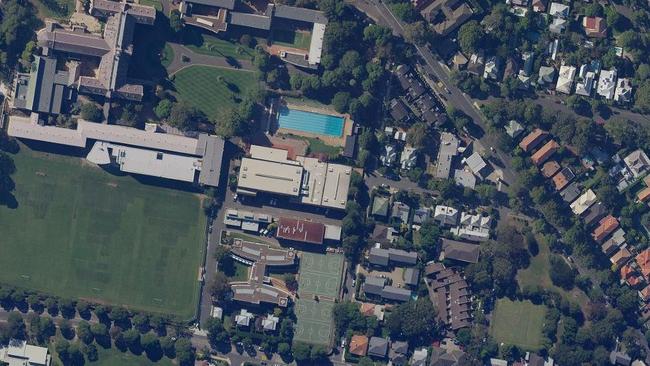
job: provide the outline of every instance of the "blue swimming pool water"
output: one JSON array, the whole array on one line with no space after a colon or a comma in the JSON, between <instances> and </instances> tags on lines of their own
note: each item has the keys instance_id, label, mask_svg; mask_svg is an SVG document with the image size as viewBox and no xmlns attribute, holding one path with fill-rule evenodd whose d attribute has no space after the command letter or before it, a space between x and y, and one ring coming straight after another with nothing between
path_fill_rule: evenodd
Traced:
<instances>
[{"instance_id":1,"label":"blue swimming pool water","mask_svg":"<svg viewBox=\"0 0 650 366\"><path fill-rule=\"evenodd\" d=\"M339 137L343 135L344 122L344 118L342 117L290 109L285 107L280 109L278 119L279 127L281 128L307 132L309 133L326 135Z\"/></svg>"}]
</instances>

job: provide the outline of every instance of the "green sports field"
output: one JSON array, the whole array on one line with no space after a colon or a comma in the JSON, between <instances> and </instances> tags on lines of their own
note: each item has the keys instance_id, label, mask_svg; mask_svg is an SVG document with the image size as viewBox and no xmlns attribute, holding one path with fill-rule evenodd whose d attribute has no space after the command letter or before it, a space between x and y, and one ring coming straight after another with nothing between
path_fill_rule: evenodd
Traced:
<instances>
[{"instance_id":1,"label":"green sports field","mask_svg":"<svg viewBox=\"0 0 650 366\"><path fill-rule=\"evenodd\" d=\"M498 300L492 317L490 331L495 340L499 343L509 344L518 346L526 350L538 350L542 345L542 330L544 319L546 312L546 307L542 305L536 305L529 301L513 301L504 298Z\"/></svg>"},{"instance_id":2,"label":"green sports field","mask_svg":"<svg viewBox=\"0 0 650 366\"><path fill-rule=\"evenodd\" d=\"M334 302L324 301L315 301L310 299L300 298L295 305L295 313L297 318L295 335L293 339L296 341L327 346L330 342L331 333L333 328L332 323L332 310L334 306Z\"/></svg>"},{"instance_id":3,"label":"green sports field","mask_svg":"<svg viewBox=\"0 0 650 366\"><path fill-rule=\"evenodd\" d=\"M193 316L198 300L198 285L197 276L203 253L206 219L201 209L200 198L192 193L142 184L130 176L116 177L82 159L33 151L21 144L21 150L14 158L17 170L13 178L16 183L15 196L19 206L15 210L0 206L0 282L33 289L68 298L85 298L96 301L122 305L141 310L165 313L188 319Z\"/></svg>"},{"instance_id":4,"label":"green sports field","mask_svg":"<svg viewBox=\"0 0 650 366\"><path fill-rule=\"evenodd\" d=\"M299 282L298 290L301 297L304 296L314 295L325 296L333 299L338 297L341 282L343 267L343 256L334 254L322 254L307 252L302 252L300 259Z\"/></svg>"},{"instance_id":5,"label":"green sports field","mask_svg":"<svg viewBox=\"0 0 650 366\"><path fill-rule=\"evenodd\" d=\"M223 114L224 110L228 108L234 108L237 104L235 99L239 98L243 98L247 91L253 88L257 82L257 76L255 72L243 70L235 70L204 66L191 66L181 70L175 74L174 84L181 100L185 100L205 113L210 119L214 119ZM223 81L219 80L222 76Z\"/></svg>"}]
</instances>

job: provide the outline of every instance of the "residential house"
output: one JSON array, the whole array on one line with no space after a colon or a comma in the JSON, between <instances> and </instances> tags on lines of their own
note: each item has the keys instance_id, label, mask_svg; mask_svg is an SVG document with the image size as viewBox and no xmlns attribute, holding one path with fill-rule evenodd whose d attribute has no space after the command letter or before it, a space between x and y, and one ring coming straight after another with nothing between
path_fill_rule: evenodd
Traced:
<instances>
[{"instance_id":1,"label":"residential house","mask_svg":"<svg viewBox=\"0 0 650 366\"><path fill-rule=\"evenodd\" d=\"M650 160L644 151L639 149L631 153L624 158L624 162L634 178L638 178L647 172L650 168Z\"/></svg>"},{"instance_id":2,"label":"residential house","mask_svg":"<svg viewBox=\"0 0 650 366\"><path fill-rule=\"evenodd\" d=\"M401 341L395 341L390 344L389 358L392 365L400 366L408 364L408 359L407 355L409 346L407 342Z\"/></svg>"},{"instance_id":3,"label":"residential house","mask_svg":"<svg viewBox=\"0 0 650 366\"><path fill-rule=\"evenodd\" d=\"M604 38L607 34L607 28L606 23L604 19L600 17L583 17L582 25L587 36L590 37Z\"/></svg>"},{"instance_id":4,"label":"residential house","mask_svg":"<svg viewBox=\"0 0 650 366\"><path fill-rule=\"evenodd\" d=\"M435 275L444 270L445 270L445 268L444 264L440 262L430 261L426 263L425 270L425 274L426 276L430 276Z\"/></svg>"},{"instance_id":5,"label":"residential house","mask_svg":"<svg viewBox=\"0 0 650 366\"><path fill-rule=\"evenodd\" d=\"M417 79L413 78L411 79L410 80L410 86L408 90L408 94L409 100L413 101L418 98L426 92L426 90L422 83Z\"/></svg>"},{"instance_id":6,"label":"residential house","mask_svg":"<svg viewBox=\"0 0 650 366\"><path fill-rule=\"evenodd\" d=\"M604 242L601 246L602 252L608 256L612 256L625 242L624 234L622 235L612 235L612 237Z\"/></svg>"},{"instance_id":7,"label":"residential house","mask_svg":"<svg viewBox=\"0 0 650 366\"><path fill-rule=\"evenodd\" d=\"M213 305L211 308L210 316L217 319L222 320L223 316L223 310L221 307L215 306Z\"/></svg>"},{"instance_id":8,"label":"residential house","mask_svg":"<svg viewBox=\"0 0 650 366\"><path fill-rule=\"evenodd\" d=\"M485 66L485 61L483 51L480 51L471 55L468 63L466 69L467 72L474 75L479 76L483 75L483 71Z\"/></svg>"},{"instance_id":9,"label":"residential house","mask_svg":"<svg viewBox=\"0 0 650 366\"><path fill-rule=\"evenodd\" d=\"M549 31L556 34L562 34L566 29L568 25L568 21L566 18L554 17L552 21L549 25Z\"/></svg>"},{"instance_id":10,"label":"residential house","mask_svg":"<svg viewBox=\"0 0 650 366\"><path fill-rule=\"evenodd\" d=\"M11 339L6 346L0 344L0 364L5 364L9 366L51 366L51 355L50 355L47 347L41 347L27 344L26 340Z\"/></svg>"},{"instance_id":11,"label":"residential house","mask_svg":"<svg viewBox=\"0 0 650 366\"><path fill-rule=\"evenodd\" d=\"M441 132L440 143L437 159L436 171L434 177L440 179L447 179L450 177L451 167L453 162L453 158L458 154L458 149L460 145L460 141L454 134L446 132Z\"/></svg>"},{"instance_id":12,"label":"residential house","mask_svg":"<svg viewBox=\"0 0 650 366\"><path fill-rule=\"evenodd\" d=\"M560 190L560 195L565 202L570 203L574 201L581 193L581 187L577 182L573 182L566 187L561 191Z\"/></svg>"},{"instance_id":13,"label":"residential house","mask_svg":"<svg viewBox=\"0 0 650 366\"><path fill-rule=\"evenodd\" d=\"M254 315L246 310L247 309L241 309L240 314L235 315L235 322L237 326L245 327L249 327L250 325L250 321L254 319Z\"/></svg>"},{"instance_id":14,"label":"residential house","mask_svg":"<svg viewBox=\"0 0 650 366\"><path fill-rule=\"evenodd\" d=\"M469 157L465 159L465 163L472 172L477 176L482 178L483 174L487 167L487 163L483 159L478 152L473 152Z\"/></svg>"},{"instance_id":15,"label":"residential house","mask_svg":"<svg viewBox=\"0 0 650 366\"><path fill-rule=\"evenodd\" d=\"M418 349L414 350L413 354L410 361L410 365L413 366L426 366L426 364L428 357L428 349L426 348L420 348L422 349Z\"/></svg>"},{"instance_id":16,"label":"residential house","mask_svg":"<svg viewBox=\"0 0 650 366\"><path fill-rule=\"evenodd\" d=\"M578 77L578 81L576 85L576 91L575 91L577 95L587 96L591 96L592 91L595 83L595 79L596 75L594 72L589 70L589 66L586 64L581 66L580 71Z\"/></svg>"},{"instance_id":17,"label":"residential house","mask_svg":"<svg viewBox=\"0 0 650 366\"><path fill-rule=\"evenodd\" d=\"M479 245L443 238L442 243L441 259L450 259L463 262L470 263L477 263L479 258L480 250Z\"/></svg>"},{"instance_id":18,"label":"residential house","mask_svg":"<svg viewBox=\"0 0 650 366\"><path fill-rule=\"evenodd\" d=\"M599 221L599 226L595 228L593 232L592 231L592 236L597 243L602 243L604 239L612 233L618 228L619 224L618 220L611 215L609 215Z\"/></svg>"},{"instance_id":19,"label":"residential house","mask_svg":"<svg viewBox=\"0 0 650 366\"><path fill-rule=\"evenodd\" d=\"M617 267L623 264L629 260L631 256L631 254L627 248L622 248L611 257L610 258L611 263Z\"/></svg>"},{"instance_id":20,"label":"residential house","mask_svg":"<svg viewBox=\"0 0 650 366\"><path fill-rule=\"evenodd\" d=\"M643 302L647 302L650 301L650 284L648 285L638 292L639 296Z\"/></svg>"},{"instance_id":21,"label":"residential house","mask_svg":"<svg viewBox=\"0 0 650 366\"><path fill-rule=\"evenodd\" d=\"M348 349L350 353L361 357L366 356L369 342L368 338L364 335L352 335Z\"/></svg>"},{"instance_id":22,"label":"residential house","mask_svg":"<svg viewBox=\"0 0 650 366\"><path fill-rule=\"evenodd\" d=\"M463 239L475 241L484 241L489 239L491 224L492 224L491 217L478 214L473 215L463 212L461 215L460 221L458 226L449 230L455 235Z\"/></svg>"},{"instance_id":23,"label":"residential house","mask_svg":"<svg viewBox=\"0 0 650 366\"><path fill-rule=\"evenodd\" d=\"M384 145L384 150L380 156L380 160L383 165L386 166L391 166L395 164L397 160L397 151L394 145Z\"/></svg>"},{"instance_id":24,"label":"residential house","mask_svg":"<svg viewBox=\"0 0 650 366\"><path fill-rule=\"evenodd\" d=\"M545 359L535 353L527 353L527 362L525 366L552 366L553 362L551 361L550 365L545 363Z\"/></svg>"},{"instance_id":25,"label":"residential house","mask_svg":"<svg viewBox=\"0 0 650 366\"><path fill-rule=\"evenodd\" d=\"M519 136L524 130L524 129L521 124L514 120L510 120L506 126L504 127L506 131L507 134L513 139Z\"/></svg>"},{"instance_id":26,"label":"residential house","mask_svg":"<svg viewBox=\"0 0 650 366\"><path fill-rule=\"evenodd\" d=\"M402 100L398 98L396 98L390 101L389 110L391 116L395 121L399 122L407 119L409 115L408 109Z\"/></svg>"},{"instance_id":27,"label":"residential house","mask_svg":"<svg viewBox=\"0 0 650 366\"><path fill-rule=\"evenodd\" d=\"M483 76L484 79L498 80L501 66L501 62L499 58L495 56L490 56L485 65Z\"/></svg>"},{"instance_id":28,"label":"residential house","mask_svg":"<svg viewBox=\"0 0 650 366\"><path fill-rule=\"evenodd\" d=\"M569 167L565 167L556 175L552 178L556 191L560 191L568 185L575 177L574 173L573 173Z\"/></svg>"},{"instance_id":29,"label":"residential house","mask_svg":"<svg viewBox=\"0 0 650 366\"><path fill-rule=\"evenodd\" d=\"M605 206L601 202L597 202L588 209L583 216L583 220L586 226L588 227L599 221L607 214L607 210Z\"/></svg>"},{"instance_id":30,"label":"residential house","mask_svg":"<svg viewBox=\"0 0 650 366\"><path fill-rule=\"evenodd\" d=\"M434 209L433 216L433 220L437 222L442 226L452 226L458 224L458 210L452 207L439 205Z\"/></svg>"},{"instance_id":31,"label":"residential house","mask_svg":"<svg viewBox=\"0 0 650 366\"><path fill-rule=\"evenodd\" d=\"M597 198L593 190L590 189L584 193L569 206L575 214L579 216L581 215L595 202Z\"/></svg>"},{"instance_id":32,"label":"residential house","mask_svg":"<svg viewBox=\"0 0 650 366\"><path fill-rule=\"evenodd\" d=\"M553 84L555 80L555 68L551 66L541 66L538 72L538 84L542 86L549 85L553 85Z\"/></svg>"},{"instance_id":33,"label":"residential house","mask_svg":"<svg viewBox=\"0 0 650 366\"><path fill-rule=\"evenodd\" d=\"M647 248L636 256L635 260L637 264L638 265L642 275L647 278L650 276L650 248Z\"/></svg>"},{"instance_id":34,"label":"residential house","mask_svg":"<svg viewBox=\"0 0 650 366\"><path fill-rule=\"evenodd\" d=\"M434 0L432 1L422 1L422 6L419 6L420 12L425 19L430 22L434 31L441 36L445 36L459 27L473 15L473 11L469 4L462 0Z\"/></svg>"},{"instance_id":35,"label":"residential house","mask_svg":"<svg viewBox=\"0 0 650 366\"><path fill-rule=\"evenodd\" d=\"M596 93L601 96L607 99L613 99L615 93L617 77L617 69L611 70L602 70L599 77Z\"/></svg>"},{"instance_id":36,"label":"residential house","mask_svg":"<svg viewBox=\"0 0 650 366\"><path fill-rule=\"evenodd\" d=\"M636 271L633 267L627 264L622 266L620 270L621 281L627 283L631 287L635 287L639 285L643 280L638 276Z\"/></svg>"},{"instance_id":37,"label":"residential house","mask_svg":"<svg viewBox=\"0 0 650 366\"><path fill-rule=\"evenodd\" d=\"M376 317L379 321L383 321L384 320L385 312L385 306L383 305L374 304L370 303L361 303L360 311L363 315L368 316L372 316Z\"/></svg>"},{"instance_id":38,"label":"residential house","mask_svg":"<svg viewBox=\"0 0 650 366\"><path fill-rule=\"evenodd\" d=\"M462 52L458 51L454 56L452 59L452 62L454 66L454 69L459 70L463 70L466 68L467 64L469 61L468 59Z\"/></svg>"},{"instance_id":39,"label":"residential house","mask_svg":"<svg viewBox=\"0 0 650 366\"><path fill-rule=\"evenodd\" d=\"M373 356L379 358L385 358L387 354L388 348L388 340L383 338L377 337L371 337L369 341L368 348L368 353L367 351L368 356Z\"/></svg>"},{"instance_id":40,"label":"residential house","mask_svg":"<svg viewBox=\"0 0 650 366\"><path fill-rule=\"evenodd\" d=\"M401 168L405 170L409 170L417 165L417 154L418 150L411 146L406 146L403 150L400 157L400 162Z\"/></svg>"},{"instance_id":41,"label":"residential house","mask_svg":"<svg viewBox=\"0 0 650 366\"><path fill-rule=\"evenodd\" d=\"M400 265L416 265L418 256L416 252L411 252L399 249L391 248L388 251L390 261Z\"/></svg>"},{"instance_id":42,"label":"residential house","mask_svg":"<svg viewBox=\"0 0 650 366\"><path fill-rule=\"evenodd\" d=\"M546 1L544 0L532 0L532 7L533 11L539 13L541 12L542 13L546 12Z\"/></svg>"},{"instance_id":43,"label":"residential house","mask_svg":"<svg viewBox=\"0 0 650 366\"><path fill-rule=\"evenodd\" d=\"M462 351L457 349L448 352L444 349L439 347L432 347L432 353L430 362L429 366L462 366L467 364L470 360L468 356Z\"/></svg>"},{"instance_id":44,"label":"residential house","mask_svg":"<svg viewBox=\"0 0 650 366\"><path fill-rule=\"evenodd\" d=\"M377 217L385 218L388 216L390 199L391 198L379 195L375 195L372 202L371 213L372 216Z\"/></svg>"},{"instance_id":45,"label":"residential house","mask_svg":"<svg viewBox=\"0 0 650 366\"><path fill-rule=\"evenodd\" d=\"M570 12L569 6L561 3L552 2L550 7L549 14L553 17L559 18L563 18L565 19L569 17L569 10Z\"/></svg>"},{"instance_id":46,"label":"residential house","mask_svg":"<svg viewBox=\"0 0 650 366\"><path fill-rule=\"evenodd\" d=\"M279 317L269 314L262 321L262 328L266 331L275 331L279 322Z\"/></svg>"},{"instance_id":47,"label":"residential house","mask_svg":"<svg viewBox=\"0 0 650 366\"><path fill-rule=\"evenodd\" d=\"M650 199L650 187L645 187L644 189L640 190L637 194L637 201L641 203L644 203Z\"/></svg>"},{"instance_id":48,"label":"residential house","mask_svg":"<svg viewBox=\"0 0 650 366\"><path fill-rule=\"evenodd\" d=\"M632 361L631 357L626 353L620 350L619 349L618 345L617 345L616 349L611 352L610 355L610 362L612 365L621 366L630 366L630 365Z\"/></svg>"},{"instance_id":49,"label":"residential house","mask_svg":"<svg viewBox=\"0 0 650 366\"><path fill-rule=\"evenodd\" d=\"M471 171L463 169L456 169L454 172L454 177L455 183L461 186L469 188L474 190L476 183L477 179L475 175Z\"/></svg>"},{"instance_id":50,"label":"residential house","mask_svg":"<svg viewBox=\"0 0 650 366\"><path fill-rule=\"evenodd\" d=\"M574 80L576 72L576 68L573 66L562 65L560 68L558 79L555 90L562 93L567 94L571 94Z\"/></svg>"},{"instance_id":51,"label":"residential house","mask_svg":"<svg viewBox=\"0 0 650 366\"><path fill-rule=\"evenodd\" d=\"M367 297L369 295L382 296L382 292L384 287L386 283L386 279L376 276L368 275L370 276L366 276L365 280L362 286L362 290Z\"/></svg>"},{"instance_id":52,"label":"residential house","mask_svg":"<svg viewBox=\"0 0 650 366\"><path fill-rule=\"evenodd\" d=\"M411 291L407 289L393 286L385 286L382 290L381 297L385 300L390 300L400 302L405 302L410 300L412 295Z\"/></svg>"},{"instance_id":53,"label":"residential house","mask_svg":"<svg viewBox=\"0 0 650 366\"><path fill-rule=\"evenodd\" d=\"M428 207L421 207L414 210L414 215L412 220L413 224L420 225L424 223L430 219L431 217L431 213L432 209Z\"/></svg>"},{"instance_id":54,"label":"residential house","mask_svg":"<svg viewBox=\"0 0 650 366\"><path fill-rule=\"evenodd\" d=\"M535 165L539 165L545 162L553 154L560 148L559 144L553 140L548 142L534 154L531 156L532 161Z\"/></svg>"},{"instance_id":55,"label":"residential house","mask_svg":"<svg viewBox=\"0 0 650 366\"><path fill-rule=\"evenodd\" d=\"M506 360L494 358L491 358L490 361L490 366L508 366L508 362Z\"/></svg>"},{"instance_id":56,"label":"residential house","mask_svg":"<svg viewBox=\"0 0 650 366\"><path fill-rule=\"evenodd\" d=\"M402 223L408 223L410 214L410 207L404 203L399 201L394 201L391 214L391 218L396 220Z\"/></svg>"},{"instance_id":57,"label":"residential house","mask_svg":"<svg viewBox=\"0 0 650 366\"><path fill-rule=\"evenodd\" d=\"M369 252L368 259L369 263L374 265L383 266L388 266L389 260L390 259L388 250L382 248L376 247L372 247Z\"/></svg>"},{"instance_id":58,"label":"residential house","mask_svg":"<svg viewBox=\"0 0 650 366\"><path fill-rule=\"evenodd\" d=\"M624 103L629 103L632 98L632 93L633 89L629 78L619 78L617 81L616 92L615 90L614 100L619 103L623 104Z\"/></svg>"},{"instance_id":59,"label":"residential house","mask_svg":"<svg viewBox=\"0 0 650 366\"><path fill-rule=\"evenodd\" d=\"M536 129L529 134L519 143L519 147L525 152L528 152L536 148L540 143L544 141L548 134L547 132L540 129Z\"/></svg>"},{"instance_id":60,"label":"residential house","mask_svg":"<svg viewBox=\"0 0 650 366\"><path fill-rule=\"evenodd\" d=\"M544 163L541 169L541 172L545 179L546 178L550 178L556 174L561 168L561 167L557 161L553 160L552 161L548 161Z\"/></svg>"},{"instance_id":61,"label":"residential house","mask_svg":"<svg viewBox=\"0 0 650 366\"><path fill-rule=\"evenodd\" d=\"M469 326L471 319L471 296L467 282L455 271L451 268L446 268L434 274L434 279L429 281L428 289L433 302L438 311L436 315L439 321L445 323L453 331Z\"/></svg>"}]
</instances>

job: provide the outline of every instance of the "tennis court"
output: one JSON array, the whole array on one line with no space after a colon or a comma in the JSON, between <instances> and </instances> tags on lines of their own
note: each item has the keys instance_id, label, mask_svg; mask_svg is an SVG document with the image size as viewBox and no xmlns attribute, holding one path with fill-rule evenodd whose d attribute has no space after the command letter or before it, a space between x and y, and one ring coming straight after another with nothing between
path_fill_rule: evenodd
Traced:
<instances>
[{"instance_id":1,"label":"tennis court","mask_svg":"<svg viewBox=\"0 0 650 366\"><path fill-rule=\"evenodd\" d=\"M299 285L298 290L301 297L309 295L314 295L325 296L333 299L338 297L343 269L343 256L336 254L322 254L303 252L301 256L300 262Z\"/></svg>"},{"instance_id":2,"label":"tennis court","mask_svg":"<svg viewBox=\"0 0 650 366\"><path fill-rule=\"evenodd\" d=\"M316 301L309 299L299 298L295 305L295 313L297 318L295 335L293 339L300 342L320 345L329 346L331 334L333 329L332 320L332 311L334 306L334 302L324 301Z\"/></svg>"}]
</instances>

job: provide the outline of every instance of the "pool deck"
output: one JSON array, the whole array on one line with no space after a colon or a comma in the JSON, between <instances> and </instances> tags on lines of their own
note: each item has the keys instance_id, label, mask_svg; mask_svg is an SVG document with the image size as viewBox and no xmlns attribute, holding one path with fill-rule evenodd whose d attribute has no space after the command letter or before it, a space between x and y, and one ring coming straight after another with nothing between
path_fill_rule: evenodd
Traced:
<instances>
[{"instance_id":1,"label":"pool deck","mask_svg":"<svg viewBox=\"0 0 650 366\"><path fill-rule=\"evenodd\" d=\"M289 109L321 114L342 117L344 120L343 132L342 136L330 136L322 134L314 133L298 130L283 128L278 128L276 133L280 134L301 136L311 138L316 138L324 142L325 144L333 146L344 147L345 143L346 137L352 134L353 126L354 123L351 119L349 114L340 114L327 109L292 103L285 106Z\"/></svg>"}]
</instances>

